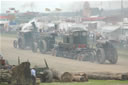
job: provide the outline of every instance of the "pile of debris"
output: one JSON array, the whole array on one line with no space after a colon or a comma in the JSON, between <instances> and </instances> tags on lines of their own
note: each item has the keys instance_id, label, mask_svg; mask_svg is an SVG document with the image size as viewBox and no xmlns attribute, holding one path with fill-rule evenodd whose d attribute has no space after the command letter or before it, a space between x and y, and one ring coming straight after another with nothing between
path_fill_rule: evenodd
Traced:
<instances>
[{"instance_id":1,"label":"pile of debris","mask_svg":"<svg viewBox=\"0 0 128 85\"><path fill-rule=\"evenodd\" d=\"M61 81L66 82L74 82L72 81L79 82L84 82L89 80L87 79L101 80L128 80L128 73L117 73L103 72L93 72L89 73L81 72L74 73L68 72L64 72L61 77Z\"/></svg>"},{"instance_id":2,"label":"pile of debris","mask_svg":"<svg viewBox=\"0 0 128 85\"><path fill-rule=\"evenodd\" d=\"M53 69L51 69L49 68L47 63L46 60L44 60L46 65L46 67L42 68L36 67L35 69L37 72L37 77L40 78L41 82L54 82L52 81L57 82L55 81L64 82L87 82L88 80L88 79L103 80L128 80L128 73L118 73L102 72L90 72L92 73L79 72L75 73L71 72L65 72L61 74L57 71Z\"/></svg>"},{"instance_id":3,"label":"pile of debris","mask_svg":"<svg viewBox=\"0 0 128 85\"><path fill-rule=\"evenodd\" d=\"M44 60L46 67L37 67L39 66L34 67L36 71L38 79L39 77L41 81L42 82L47 82L60 81L60 76L59 72L54 69L49 68L49 67L45 59Z\"/></svg>"},{"instance_id":4,"label":"pile of debris","mask_svg":"<svg viewBox=\"0 0 128 85\"><path fill-rule=\"evenodd\" d=\"M8 82L9 85L11 82L11 74L9 70L5 69L0 69L0 82Z\"/></svg>"},{"instance_id":5,"label":"pile of debris","mask_svg":"<svg viewBox=\"0 0 128 85\"><path fill-rule=\"evenodd\" d=\"M62 74L61 79L62 82L74 82L72 81L77 82L84 82L88 81L88 78L86 74L84 73L74 73L66 72Z\"/></svg>"},{"instance_id":6,"label":"pile of debris","mask_svg":"<svg viewBox=\"0 0 128 85\"><path fill-rule=\"evenodd\" d=\"M45 71L43 72L45 73L40 74L41 76L39 78L44 81L40 81L43 82L54 82L52 81L57 82L55 81L60 82L88 82L88 79L101 80L128 80L128 73L113 73L103 72L105 73L101 72L94 72L90 73L80 72L75 73L71 72L64 72L64 73L60 75L59 73L53 73L56 71L48 70L50 71L47 70Z\"/></svg>"},{"instance_id":7,"label":"pile of debris","mask_svg":"<svg viewBox=\"0 0 128 85\"><path fill-rule=\"evenodd\" d=\"M74 82L72 81L79 82L83 82L88 81L88 77L87 77L86 73L75 73L65 72L62 74L61 74L57 71L54 69L49 68L49 67L45 59L44 60L46 67L43 68L42 66L42 68L37 66L36 65L35 69L37 73L37 77L40 78L41 82L54 82L52 81L57 82Z\"/></svg>"},{"instance_id":8,"label":"pile of debris","mask_svg":"<svg viewBox=\"0 0 128 85\"><path fill-rule=\"evenodd\" d=\"M117 73L101 72L90 72L92 73L79 72L75 73L71 72L65 72L61 74L57 71L53 69L49 68L49 67L45 59L44 60L46 67L37 67L33 68L36 70L37 80L37 82L35 82L39 85L41 81L42 82L88 82L88 79L103 80L128 80L128 73ZM7 82L12 84L23 85L27 85L25 84L30 85L31 83L31 72L30 63L28 62L22 62L22 63L16 66L12 66L12 68L10 69L0 69L0 82Z\"/></svg>"},{"instance_id":9,"label":"pile of debris","mask_svg":"<svg viewBox=\"0 0 128 85\"><path fill-rule=\"evenodd\" d=\"M31 83L31 73L30 69L31 71L30 66L30 62L22 62L22 63L18 65L13 67L11 70L12 74L11 72L11 79L12 77L11 81L12 85L30 85Z\"/></svg>"}]
</instances>

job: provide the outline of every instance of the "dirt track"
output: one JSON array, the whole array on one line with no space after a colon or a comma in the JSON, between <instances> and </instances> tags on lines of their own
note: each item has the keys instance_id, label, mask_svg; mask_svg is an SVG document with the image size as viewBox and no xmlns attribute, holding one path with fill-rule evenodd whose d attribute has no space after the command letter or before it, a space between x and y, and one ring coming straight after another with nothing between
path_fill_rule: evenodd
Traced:
<instances>
[{"instance_id":1,"label":"dirt track","mask_svg":"<svg viewBox=\"0 0 128 85\"><path fill-rule=\"evenodd\" d=\"M32 64L32 66L37 65L44 66L43 58L44 60L44 57L47 61L49 65L49 67L55 68L57 70L62 72L67 71L75 71L84 72L82 71L87 72L108 72L119 73L128 72L128 58L121 58L119 57L118 63L114 65L110 64L103 64L103 65L95 63L85 62L79 61L68 59L57 57L49 55L46 55L38 53L32 53L31 51L27 50L22 50L13 48L12 43L15 38L3 37L1 37L0 44L1 45L0 50L1 54L5 56L3 57L6 58L9 62L11 64L17 64L17 61L18 55L21 59L21 61L25 61L29 60Z\"/></svg>"}]
</instances>

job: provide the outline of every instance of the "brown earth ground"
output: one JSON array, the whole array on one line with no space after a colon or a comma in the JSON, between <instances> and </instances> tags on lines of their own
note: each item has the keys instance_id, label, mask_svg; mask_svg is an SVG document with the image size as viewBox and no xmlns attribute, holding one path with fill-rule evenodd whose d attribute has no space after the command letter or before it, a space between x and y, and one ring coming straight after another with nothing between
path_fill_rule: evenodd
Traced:
<instances>
[{"instance_id":1,"label":"brown earth ground","mask_svg":"<svg viewBox=\"0 0 128 85\"><path fill-rule=\"evenodd\" d=\"M0 41L0 50L1 54L5 57L4 58L8 60L10 64L17 64L18 56L21 58L21 61L25 61L29 60L30 61L32 66L38 65L41 66L45 66L44 63L43 59L45 58L47 61L49 65L49 67L50 67L62 72L68 71L79 72L104 72L121 73L128 72L128 58L125 58L119 57L118 62L117 64L110 64L108 63L104 64L100 64L88 62L84 62L75 60L68 59L54 56L52 56L49 54L40 54L39 52L37 53L33 53L32 51L28 50L23 50L14 48L12 44L14 39L16 38L4 37L0 37L1 38Z\"/></svg>"}]
</instances>

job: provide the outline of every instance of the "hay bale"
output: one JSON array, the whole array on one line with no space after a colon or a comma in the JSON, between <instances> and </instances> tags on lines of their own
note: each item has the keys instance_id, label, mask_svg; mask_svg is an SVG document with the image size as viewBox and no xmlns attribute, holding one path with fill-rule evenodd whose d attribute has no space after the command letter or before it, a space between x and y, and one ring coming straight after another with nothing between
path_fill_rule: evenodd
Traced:
<instances>
[{"instance_id":1,"label":"hay bale","mask_svg":"<svg viewBox=\"0 0 128 85\"><path fill-rule=\"evenodd\" d=\"M104 72L106 73L99 73L101 72L97 73L99 72L95 72L93 73L89 73L87 74L89 79L103 80L121 80L121 74L108 73Z\"/></svg>"},{"instance_id":2,"label":"hay bale","mask_svg":"<svg viewBox=\"0 0 128 85\"><path fill-rule=\"evenodd\" d=\"M87 77L86 73L81 72L83 73L74 73L73 76L73 81L80 82L84 82L88 81L88 75Z\"/></svg>"},{"instance_id":3,"label":"hay bale","mask_svg":"<svg viewBox=\"0 0 128 85\"><path fill-rule=\"evenodd\" d=\"M36 78L36 85L40 85L41 81L40 82L40 78Z\"/></svg>"},{"instance_id":4,"label":"hay bale","mask_svg":"<svg viewBox=\"0 0 128 85\"><path fill-rule=\"evenodd\" d=\"M85 74L85 72L78 72L76 73L72 73L76 76L81 76Z\"/></svg>"},{"instance_id":5,"label":"hay bale","mask_svg":"<svg viewBox=\"0 0 128 85\"><path fill-rule=\"evenodd\" d=\"M72 82L73 78L73 75L71 73L67 72L66 72L62 74L61 79L62 82Z\"/></svg>"},{"instance_id":6,"label":"hay bale","mask_svg":"<svg viewBox=\"0 0 128 85\"><path fill-rule=\"evenodd\" d=\"M125 73L121 75L121 79L124 80L128 80L128 73Z\"/></svg>"},{"instance_id":7,"label":"hay bale","mask_svg":"<svg viewBox=\"0 0 128 85\"><path fill-rule=\"evenodd\" d=\"M61 76L61 80L64 82L73 82L71 81L80 82L84 82L88 81L88 78L86 74L84 73L72 73L66 72Z\"/></svg>"},{"instance_id":8,"label":"hay bale","mask_svg":"<svg viewBox=\"0 0 128 85\"><path fill-rule=\"evenodd\" d=\"M61 80L61 76L59 72L58 71L54 69L49 69L51 70L53 75L53 79L56 81L60 81Z\"/></svg>"},{"instance_id":9,"label":"hay bale","mask_svg":"<svg viewBox=\"0 0 128 85\"><path fill-rule=\"evenodd\" d=\"M88 81L88 77L87 74L83 73L85 74L82 74L83 79L80 80L82 81Z\"/></svg>"},{"instance_id":10,"label":"hay bale","mask_svg":"<svg viewBox=\"0 0 128 85\"><path fill-rule=\"evenodd\" d=\"M89 80L87 79L83 76L74 76L73 79L73 81L78 82L84 82Z\"/></svg>"}]
</instances>

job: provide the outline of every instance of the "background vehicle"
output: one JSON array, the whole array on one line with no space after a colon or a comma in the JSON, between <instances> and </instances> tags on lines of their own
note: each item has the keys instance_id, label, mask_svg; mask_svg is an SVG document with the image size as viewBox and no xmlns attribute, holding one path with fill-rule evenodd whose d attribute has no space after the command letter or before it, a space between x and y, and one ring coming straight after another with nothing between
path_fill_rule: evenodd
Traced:
<instances>
[{"instance_id":1,"label":"background vehicle","mask_svg":"<svg viewBox=\"0 0 128 85\"><path fill-rule=\"evenodd\" d=\"M20 29L18 33L18 39L13 41L13 46L16 48L25 49L29 48L30 49L34 52L37 52L38 50L39 49L41 53L46 53L46 52L51 50L54 46L55 42L55 38L56 34L57 33L45 32L38 31L38 27L37 29L35 22L31 22L32 26L27 26L29 27L24 30L23 29L23 28Z\"/></svg>"},{"instance_id":2,"label":"background vehicle","mask_svg":"<svg viewBox=\"0 0 128 85\"><path fill-rule=\"evenodd\" d=\"M64 57L66 58L75 59L83 61L90 61L92 62L97 61L102 64L105 63L106 59L107 60L111 61L109 62L115 64L117 61L117 56L118 58L117 52L113 45L108 41L105 41L101 43L99 40L97 43L96 48L91 48L89 45L89 35L88 31L80 27L72 27L72 29L69 33L64 35L63 38L63 42L61 42L57 45L55 49L56 51L56 56Z\"/></svg>"},{"instance_id":3,"label":"background vehicle","mask_svg":"<svg viewBox=\"0 0 128 85\"><path fill-rule=\"evenodd\" d=\"M37 28L34 22L31 22L32 26L33 27L27 27L26 29L22 28L19 29L17 40L15 40L13 41L13 45L15 48L26 49L27 48L32 49L33 52L36 52L38 50L34 48L37 48L37 44L39 36L37 29Z\"/></svg>"}]
</instances>

